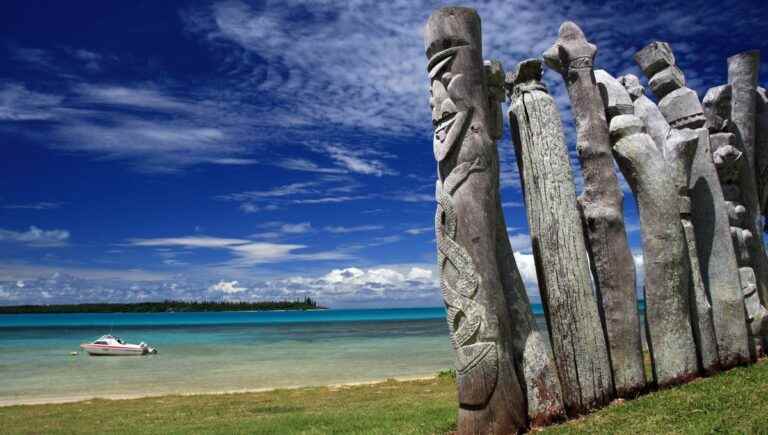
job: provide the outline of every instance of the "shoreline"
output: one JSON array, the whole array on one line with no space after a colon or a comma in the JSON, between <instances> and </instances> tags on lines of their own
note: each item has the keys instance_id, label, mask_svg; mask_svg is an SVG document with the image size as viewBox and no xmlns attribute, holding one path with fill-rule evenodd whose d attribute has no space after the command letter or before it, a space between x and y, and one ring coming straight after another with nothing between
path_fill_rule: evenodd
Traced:
<instances>
[{"instance_id":1,"label":"shoreline","mask_svg":"<svg viewBox=\"0 0 768 435\"><path fill-rule=\"evenodd\" d=\"M422 374L381 378L359 381L328 384L316 384L296 385L281 387L248 388L231 390L193 391L150 393L122 393L97 395L81 395L29 398L7 399L0 397L0 408L18 406L49 405L75 403L96 400L108 400L113 401L176 396L205 396L209 395L216 396L232 394L261 393L283 390L293 390L317 388L340 389L351 387L382 384L392 380L399 382L408 382L430 380L438 378L438 372L430 375Z\"/></svg>"}]
</instances>

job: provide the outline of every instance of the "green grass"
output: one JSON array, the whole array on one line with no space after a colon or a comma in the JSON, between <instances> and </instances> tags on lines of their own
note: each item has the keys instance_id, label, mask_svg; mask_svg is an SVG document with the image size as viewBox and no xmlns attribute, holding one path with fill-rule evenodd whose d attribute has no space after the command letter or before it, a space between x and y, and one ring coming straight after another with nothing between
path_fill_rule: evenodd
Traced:
<instances>
[{"instance_id":1,"label":"green grass","mask_svg":"<svg viewBox=\"0 0 768 435\"><path fill-rule=\"evenodd\" d=\"M414 434L446 433L455 427L456 399L454 380L448 371L432 380L400 382L390 381L381 384L336 388L310 388L257 393L187 396L169 396L120 401L99 400L57 405L31 405L0 408L0 434L61 433L143 433L147 434L216 433L323 434L327 433ZM631 401L617 403L585 417L546 429L542 433L625 433L629 434L688 433L768 433L768 362L764 361L750 367L738 368L711 378L699 380L678 388L656 392Z\"/></svg>"}]
</instances>

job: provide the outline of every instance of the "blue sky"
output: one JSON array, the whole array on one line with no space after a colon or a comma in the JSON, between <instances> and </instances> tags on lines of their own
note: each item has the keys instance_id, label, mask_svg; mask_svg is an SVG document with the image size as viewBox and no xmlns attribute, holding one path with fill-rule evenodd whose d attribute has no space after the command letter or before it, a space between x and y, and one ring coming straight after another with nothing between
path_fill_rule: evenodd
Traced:
<instances>
[{"instance_id":1,"label":"blue sky","mask_svg":"<svg viewBox=\"0 0 768 435\"><path fill-rule=\"evenodd\" d=\"M183 299L279 299L310 296L334 307L439 305L433 228L435 165L431 149L431 127L421 26L440 3L397 0L386 2L102 1L48 2L4 1L0 9L0 136L5 153L0 181L0 304ZM560 22L574 19L599 49L596 64L615 75L638 72L631 55L653 39L670 42L690 85L701 94L726 80L726 56L754 47L764 52L760 83L768 82L768 12L760 2L644 2L641 8L630 2L613 2L608 6L575 1L546 2L493 1L475 5L483 20L485 58L499 58L509 70L522 59L539 55L554 42ZM503 195L510 236L529 292L537 300L534 270L514 154L506 134L499 144L503 167ZM549 71L544 77L561 109L571 150L574 142L569 104L560 77ZM631 193L626 191L627 224L631 244L641 266L637 215Z\"/></svg>"}]
</instances>

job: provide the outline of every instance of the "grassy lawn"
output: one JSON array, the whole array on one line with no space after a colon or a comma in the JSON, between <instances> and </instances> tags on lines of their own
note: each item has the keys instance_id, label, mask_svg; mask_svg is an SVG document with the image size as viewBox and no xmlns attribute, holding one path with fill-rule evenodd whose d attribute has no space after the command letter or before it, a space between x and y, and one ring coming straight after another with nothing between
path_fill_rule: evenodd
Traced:
<instances>
[{"instance_id":1,"label":"grassy lawn","mask_svg":"<svg viewBox=\"0 0 768 435\"><path fill-rule=\"evenodd\" d=\"M116 401L96 400L68 404L19 406L0 408L0 433L135 433L158 434L189 433L300 433L304 434L345 433L387 434L444 433L454 428L456 406L453 379L444 376L433 380L401 382L392 381L374 385L337 388L311 388L268 392L221 395L175 396ZM696 381L684 386L647 395L635 400L617 403L583 418L549 428L543 433L625 433L629 434L688 433L768 433L768 362L763 361L753 366L735 369L711 378Z\"/></svg>"}]
</instances>

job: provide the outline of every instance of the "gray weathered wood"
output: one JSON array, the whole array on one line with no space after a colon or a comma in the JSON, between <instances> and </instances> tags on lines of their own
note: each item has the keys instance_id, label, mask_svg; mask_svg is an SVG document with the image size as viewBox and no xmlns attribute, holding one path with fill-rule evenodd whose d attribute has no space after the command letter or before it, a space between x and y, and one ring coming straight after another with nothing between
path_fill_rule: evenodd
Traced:
<instances>
[{"instance_id":1,"label":"gray weathered wood","mask_svg":"<svg viewBox=\"0 0 768 435\"><path fill-rule=\"evenodd\" d=\"M764 302L768 302L768 257L763 239L763 230L760 201L758 195L758 182L756 178L756 161L755 138L756 116L758 95L757 90L757 80L760 62L760 56L758 51L754 50L737 54L728 58L728 82L731 87L731 118L736 136L736 142L746 161L747 170L741 171L738 185L741 190L741 201L746 209L744 228L749 231L753 236L747 247L751 256L751 267L754 269L759 296Z\"/></svg>"},{"instance_id":2,"label":"gray weathered wood","mask_svg":"<svg viewBox=\"0 0 768 435\"><path fill-rule=\"evenodd\" d=\"M546 342L546 338L537 330L528 295L514 259L514 255L506 229L506 222L500 209L498 221L499 232L497 238L497 257L500 262L501 279L511 318L514 324L512 331L512 340L517 374L526 394L529 422L531 427L545 426L564 417L564 408L560 381L551 350Z\"/></svg>"},{"instance_id":3,"label":"gray weathered wood","mask_svg":"<svg viewBox=\"0 0 768 435\"><path fill-rule=\"evenodd\" d=\"M764 222L768 217L768 93L764 87L758 87L757 92L758 96L757 100L756 117L756 136L755 143L756 165L755 172L758 185L758 190Z\"/></svg>"},{"instance_id":4,"label":"gray weathered wood","mask_svg":"<svg viewBox=\"0 0 768 435\"><path fill-rule=\"evenodd\" d=\"M517 432L526 426L526 401L515 369L511 332L513 327L502 286L497 253L499 202L498 157L493 137L496 125L491 118L482 53L480 18L473 9L450 7L437 10L428 19L425 30L425 42L431 88L431 104L435 130L433 147L438 164L436 230L440 278L452 342L455 348L459 409L457 428L459 434L504 434Z\"/></svg>"},{"instance_id":5,"label":"gray weathered wood","mask_svg":"<svg viewBox=\"0 0 768 435\"><path fill-rule=\"evenodd\" d=\"M749 245L753 243L754 235L748 228L748 211L744 204L746 198L744 185L752 183L752 172L749 168L743 146L739 151L737 137L739 129L732 119L733 103L733 85L728 84L709 88L704 99L704 108L708 121L710 133L710 142L715 166L724 192L730 223L730 230L737 261L744 300L748 330L751 336L750 349L753 358L759 357L760 351L759 340L768 330L768 311L760 300L755 269L755 257ZM756 122L760 119L756 109ZM761 213L759 209L756 212L758 219Z\"/></svg>"},{"instance_id":6,"label":"gray weathered wood","mask_svg":"<svg viewBox=\"0 0 768 435\"><path fill-rule=\"evenodd\" d=\"M727 368L750 361L750 348L746 324L740 320L744 317L745 310L736 255L731 237L729 215L722 188L713 161L709 139L709 132L705 129L697 129L698 143L691 170L689 185L692 209L691 218L696 235L697 250L705 286L708 290L713 309L713 315L721 367Z\"/></svg>"},{"instance_id":7,"label":"gray weathered wood","mask_svg":"<svg viewBox=\"0 0 768 435\"><path fill-rule=\"evenodd\" d=\"M620 78L619 82L624 86L633 102L634 114L643 121L648 133L652 137L658 148L673 168L672 176L679 198L680 220L683 227L687 249L690 274L689 283L691 302L691 318L700 368L706 372L713 372L719 367L719 360L712 305L709 300L709 294L703 279L697 250L695 230L691 218L691 203L688 191L691 166L698 141L698 137L693 130L672 130L659 109L644 93L644 89L640 84L638 78L631 74ZM669 57L674 58L670 48Z\"/></svg>"},{"instance_id":8,"label":"gray weathered wood","mask_svg":"<svg viewBox=\"0 0 768 435\"><path fill-rule=\"evenodd\" d=\"M715 372L721 367L712 304L702 276L700 262L698 256L695 231L691 218L692 205L688 192L692 162L698 145L698 136L694 130L688 129L680 130L674 129L666 140L664 149L665 159L673 166L673 174L679 199L680 218L684 233L690 268L690 275L689 292L691 299L691 322L695 340L700 367L705 373L710 374ZM735 315L731 321L739 322L739 316Z\"/></svg>"},{"instance_id":9,"label":"gray weathered wood","mask_svg":"<svg viewBox=\"0 0 768 435\"><path fill-rule=\"evenodd\" d=\"M547 64L563 76L569 95L577 131L577 146L584 182L584 191L578 200L581 209L594 271L597 294L603 316L606 336L612 359L634 358L636 350L635 342L639 329L635 290L635 271L633 259L628 245L623 216L623 198L613 166L613 160L604 108L595 82L592 68L596 47L588 42L580 28L572 22L565 22L560 27L558 41L543 54ZM610 397L610 391L604 390L605 397Z\"/></svg>"},{"instance_id":10,"label":"gray weathered wood","mask_svg":"<svg viewBox=\"0 0 768 435\"><path fill-rule=\"evenodd\" d=\"M757 49L736 54L728 58L728 83L731 87L731 120L736 128L737 141L740 145L750 171L754 174L755 162L755 134L757 99L757 83L760 60L760 54Z\"/></svg>"},{"instance_id":11,"label":"gray weathered wood","mask_svg":"<svg viewBox=\"0 0 768 435\"><path fill-rule=\"evenodd\" d=\"M520 383L526 394L529 422L532 427L543 426L564 417L564 408L559 378L552 354L541 333L537 330L528 296L514 258L514 253L510 243L502 208L499 204L497 223L497 256L503 289L514 326L511 331L516 370ZM501 104L505 96L505 77L499 61L485 61L491 118L496 124L495 139L502 137L503 121Z\"/></svg>"},{"instance_id":12,"label":"gray weathered wood","mask_svg":"<svg viewBox=\"0 0 768 435\"><path fill-rule=\"evenodd\" d=\"M653 139L656 144L658 149L663 151L666 141L667 136L670 132L671 127L659 110L657 106L645 95L645 91L638 78L630 73L617 79L624 86L633 102L634 114L644 122L648 133Z\"/></svg>"},{"instance_id":13,"label":"gray weathered wood","mask_svg":"<svg viewBox=\"0 0 768 435\"><path fill-rule=\"evenodd\" d=\"M510 120L524 194L540 291L549 327L549 332L562 385L566 408L572 413L582 412L605 403L609 396L611 376L606 343L602 333L597 304L590 281L590 272L582 227L578 213L575 190L558 111L554 101L541 82L541 64L538 59L522 61L508 82L511 92ZM642 380L637 379L633 387L642 386Z\"/></svg>"},{"instance_id":14,"label":"gray weathered wood","mask_svg":"<svg viewBox=\"0 0 768 435\"><path fill-rule=\"evenodd\" d=\"M609 130L615 158L636 198L640 217L645 273L645 314L648 334L647 339L652 359L654 376L658 384L663 386L685 380L697 372L697 356L691 321L689 277L690 269L686 240L680 220L680 192L677 179L680 169L672 162L666 160L654 141L646 132L644 122L634 115L634 108L629 95L619 82L602 69L594 72L600 88L610 125ZM711 321L704 336L707 365L717 364L717 355ZM674 147L685 155L684 146Z\"/></svg>"},{"instance_id":15,"label":"gray weathered wood","mask_svg":"<svg viewBox=\"0 0 768 435\"><path fill-rule=\"evenodd\" d=\"M670 178L658 176L673 171L661 156L650 136L642 134L643 122L631 115L621 115L612 119L610 127L618 163L637 198L642 230L643 250L645 262L645 286L646 316L649 348L652 356L654 377L660 387L686 381L696 375L698 367L690 320L689 289L688 284L689 274L686 244L679 217L677 192Z\"/></svg>"},{"instance_id":16,"label":"gray weathered wood","mask_svg":"<svg viewBox=\"0 0 768 435\"><path fill-rule=\"evenodd\" d=\"M740 285L736 255L731 241L728 214L721 185L713 161L706 129L700 129L706 122L702 106L694 92L687 88L680 88L667 93L660 103L664 117L681 134L699 137L690 171L688 190L691 201L690 221L693 225L701 274L711 305L720 365L725 368L748 361L750 356L746 326L741 320L744 315L744 303ZM656 63L674 67L674 56L668 44L655 42L650 44L635 56L640 66ZM653 55L660 59L654 62Z\"/></svg>"}]
</instances>

